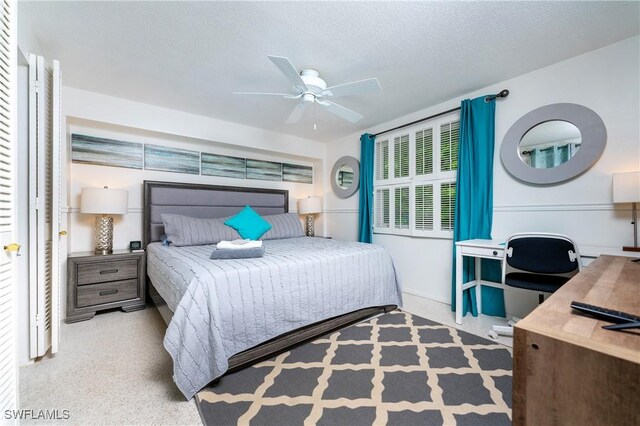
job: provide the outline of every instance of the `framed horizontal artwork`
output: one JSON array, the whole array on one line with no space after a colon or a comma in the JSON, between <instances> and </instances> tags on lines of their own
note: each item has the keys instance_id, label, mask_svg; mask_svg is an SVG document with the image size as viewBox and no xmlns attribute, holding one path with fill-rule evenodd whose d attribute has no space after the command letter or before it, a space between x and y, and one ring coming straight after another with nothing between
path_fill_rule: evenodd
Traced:
<instances>
[{"instance_id":1,"label":"framed horizontal artwork","mask_svg":"<svg viewBox=\"0 0 640 426\"><path fill-rule=\"evenodd\" d=\"M236 178L243 179L246 177L246 159L237 157L212 154L203 152L201 155L201 175Z\"/></svg>"},{"instance_id":2,"label":"framed horizontal artwork","mask_svg":"<svg viewBox=\"0 0 640 426\"><path fill-rule=\"evenodd\" d=\"M313 184L313 169L311 166L295 165L296 164L283 163L283 181L288 182L302 183Z\"/></svg>"},{"instance_id":3,"label":"framed horizontal artwork","mask_svg":"<svg viewBox=\"0 0 640 426\"><path fill-rule=\"evenodd\" d=\"M153 170L173 172L177 173L196 174L200 174L200 153L196 151L167 147L155 145L145 144L144 151L144 168L148 170Z\"/></svg>"},{"instance_id":4,"label":"framed horizontal artwork","mask_svg":"<svg viewBox=\"0 0 640 426\"><path fill-rule=\"evenodd\" d=\"M72 134L71 138L72 162L77 163L96 165L137 169L143 169L143 144L115 140L77 134Z\"/></svg>"},{"instance_id":5,"label":"framed horizontal artwork","mask_svg":"<svg viewBox=\"0 0 640 426\"><path fill-rule=\"evenodd\" d=\"M282 181L282 163L258 160L246 159L246 178L249 179L261 180L276 181Z\"/></svg>"}]
</instances>

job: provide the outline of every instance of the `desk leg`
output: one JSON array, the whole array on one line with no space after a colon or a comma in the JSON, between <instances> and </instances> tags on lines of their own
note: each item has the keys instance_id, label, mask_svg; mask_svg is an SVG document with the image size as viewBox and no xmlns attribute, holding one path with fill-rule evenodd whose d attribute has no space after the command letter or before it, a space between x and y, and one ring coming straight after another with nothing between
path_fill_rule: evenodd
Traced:
<instances>
[{"instance_id":1,"label":"desk leg","mask_svg":"<svg viewBox=\"0 0 640 426\"><path fill-rule=\"evenodd\" d=\"M460 248L456 246L456 290L455 313L455 320L457 324L462 324L462 292L463 270L463 257Z\"/></svg>"},{"instance_id":2,"label":"desk leg","mask_svg":"<svg viewBox=\"0 0 640 426\"><path fill-rule=\"evenodd\" d=\"M481 294L481 285L482 275L481 258L477 257L475 259L475 268L476 284L475 288L476 296L476 302L478 313L480 315L482 307Z\"/></svg>"}]
</instances>

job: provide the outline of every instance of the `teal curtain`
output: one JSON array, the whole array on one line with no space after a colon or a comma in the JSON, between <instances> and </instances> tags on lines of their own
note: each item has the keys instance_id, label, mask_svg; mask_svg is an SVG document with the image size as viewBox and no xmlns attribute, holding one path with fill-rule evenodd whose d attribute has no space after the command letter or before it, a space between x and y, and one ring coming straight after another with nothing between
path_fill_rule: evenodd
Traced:
<instances>
[{"instance_id":1,"label":"teal curtain","mask_svg":"<svg viewBox=\"0 0 640 426\"><path fill-rule=\"evenodd\" d=\"M495 99L485 103L484 96L471 100L463 100L461 106L460 131L454 228L454 242L471 239L491 239L493 203L493 170L495 123ZM505 316L504 298L502 289L483 286L481 291L482 303L482 313L495 316ZM456 300L455 284L456 278L455 243L453 249L452 296L452 310L454 311L458 302L463 304L463 316L471 310L473 316L478 316L475 291L464 291L462 301ZM488 281L501 282L501 266L499 261L482 259L482 278ZM463 258L463 283L475 279L474 258Z\"/></svg>"},{"instance_id":2,"label":"teal curtain","mask_svg":"<svg viewBox=\"0 0 640 426\"><path fill-rule=\"evenodd\" d=\"M372 219L373 217L373 182L374 178L373 174L374 164L375 136L366 133L361 135L360 176L359 205L359 242L372 243L373 227Z\"/></svg>"},{"instance_id":3,"label":"teal curtain","mask_svg":"<svg viewBox=\"0 0 640 426\"><path fill-rule=\"evenodd\" d=\"M560 165L566 162L574 155L577 150L576 144L567 144L560 146L555 146L539 149L532 149L530 153L530 166L537 168L552 168Z\"/></svg>"}]
</instances>

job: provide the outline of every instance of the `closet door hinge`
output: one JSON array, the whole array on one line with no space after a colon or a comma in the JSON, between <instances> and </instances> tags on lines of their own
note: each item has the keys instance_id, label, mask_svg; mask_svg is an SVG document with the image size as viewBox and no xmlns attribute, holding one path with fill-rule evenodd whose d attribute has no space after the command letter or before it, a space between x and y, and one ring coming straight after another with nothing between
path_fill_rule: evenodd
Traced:
<instances>
[{"instance_id":1,"label":"closet door hinge","mask_svg":"<svg viewBox=\"0 0 640 426\"><path fill-rule=\"evenodd\" d=\"M44 319L42 315L40 314L36 314L35 317L36 327L43 327L44 325Z\"/></svg>"},{"instance_id":2,"label":"closet door hinge","mask_svg":"<svg viewBox=\"0 0 640 426\"><path fill-rule=\"evenodd\" d=\"M41 85L40 86L40 82L37 78L34 82L34 91L37 93L39 93Z\"/></svg>"}]
</instances>

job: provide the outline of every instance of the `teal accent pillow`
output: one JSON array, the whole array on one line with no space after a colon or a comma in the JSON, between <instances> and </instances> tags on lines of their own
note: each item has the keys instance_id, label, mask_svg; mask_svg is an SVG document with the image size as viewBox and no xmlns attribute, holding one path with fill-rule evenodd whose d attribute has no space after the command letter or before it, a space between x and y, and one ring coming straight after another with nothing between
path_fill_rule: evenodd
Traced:
<instances>
[{"instance_id":1,"label":"teal accent pillow","mask_svg":"<svg viewBox=\"0 0 640 426\"><path fill-rule=\"evenodd\" d=\"M262 218L258 213L253 210L250 206L246 205L239 213L224 222L227 225L235 229L243 239L257 240L264 234L272 228L272 225Z\"/></svg>"}]
</instances>

